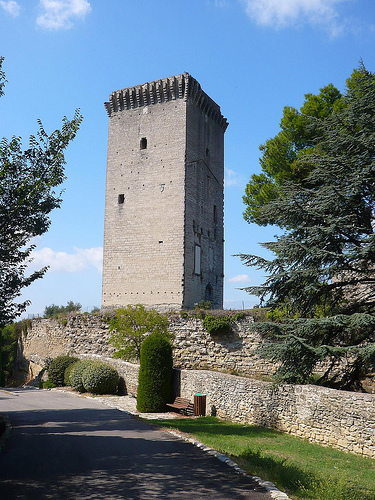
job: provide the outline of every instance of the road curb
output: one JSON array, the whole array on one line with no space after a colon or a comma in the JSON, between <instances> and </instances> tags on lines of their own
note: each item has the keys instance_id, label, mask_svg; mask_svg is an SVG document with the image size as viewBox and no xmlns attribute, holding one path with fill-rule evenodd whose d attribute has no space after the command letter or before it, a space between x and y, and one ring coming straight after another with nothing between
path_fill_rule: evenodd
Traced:
<instances>
[{"instance_id":1,"label":"road curb","mask_svg":"<svg viewBox=\"0 0 375 500\"><path fill-rule=\"evenodd\" d=\"M236 463L225 455L217 451L206 446L193 438L187 437L173 430L162 428L162 430L167 432L176 437L192 444L218 459L235 470L239 474L247 476L255 481L269 493L274 500L291 500L289 496L277 488L272 482L263 480L260 477L249 474ZM154 420L148 420L136 413L118 406L113 402L102 400L105 398L95 398L91 396L87 396L83 393L78 396L94 399L106 406L113 408L128 414L134 418L138 418L148 422L151 425L157 425ZM73 391L68 393L70 394L77 395ZM69 391L61 391L65 393Z\"/></svg>"},{"instance_id":2,"label":"road curb","mask_svg":"<svg viewBox=\"0 0 375 500\"><path fill-rule=\"evenodd\" d=\"M206 452L211 455L215 457L227 465L231 467L238 473L249 477L255 481L261 486L270 494L273 499L278 500L290 500L286 493L279 490L272 482L262 480L259 476L254 476L248 473L243 469L235 462L225 455L213 449L208 447L202 443L192 438L187 437L173 430L162 429L165 430L176 437L190 443Z\"/></svg>"}]
</instances>

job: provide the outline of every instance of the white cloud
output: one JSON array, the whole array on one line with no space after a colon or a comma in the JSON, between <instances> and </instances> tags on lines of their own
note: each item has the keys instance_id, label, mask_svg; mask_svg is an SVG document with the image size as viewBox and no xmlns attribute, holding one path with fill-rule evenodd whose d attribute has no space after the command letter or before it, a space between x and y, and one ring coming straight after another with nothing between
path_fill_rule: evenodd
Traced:
<instances>
[{"instance_id":1,"label":"white cloud","mask_svg":"<svg viewBox=\"0 0 375 500\"><path fill-rule=\"evenodd\" d=\"M40 0L39 2L40 6L43 10L42 14L38 17L36 22L40 27L51 30L68 29L72 27L74 19L83 19L91 10L91 6L89 0Z\"/></svg>"},{"instance_id":2,"label":"white cloud","mask_svg":"<svg viewBox=\"0 0 375 500\"><path fill-rule=\"evenodd\" d=\"M238 186L243 184L244 182L244 178L234 171L230 169L225 169L225 176L224 183L226 187L233 186Z\"/></svg>"},{"instance_id":3,"label":"white cloud","mask_svg":"<svg viewBox=\"0 0 375 500\"><path fill-rule=\"evenodd\" d=\"M13 17L17 17L19 15L20 11L20 5L14 0L7 0L5 1L1 0L0 3L1 8L6 12Z\"/></svg>"},{"instance_id":4,"label":"white cloud","mask_svg":"<svg viewBox=\"0 0 375 500\"><path fill-rule=\"evenodd\" d=\"M228 283L245 283L250 281L250 279L248 275L246 274L241 274L239 275L238 275L228 279Z\"/></svg>"},{"instance_id":5,"label":"white cloud","mask_svg":"<svg viewBox=\"0 0 375 500\"><path fill-rule=\"evenodd\" d=\"M46 247L39 250L33 250L32 255L33 260L30 267L37 269L47 266L50 267L49 272L65 272L78 273L83 271L92 266L96 268L100 274L102 271L102 267L103 251L102 247L97 247L86 249L74 248L75 253L71 254L64 252L55 251L50 248Z\"/></svg>"},{"instance_id":6,"label":"white cloud","mask_svg":"<svg viewBox=\"0 0 375 500\"><path fill-rule=\"evenodd\" d=\"M242 0L245 6L246 12L250 18L258 24L278 28L286 27L292 25L306 22L315 25L320 25L329 30L332 36L337 36L344 28L344 22L339 22L339 15L335 7L335 5L349 0Z\"/></svg>"}]
</instances>

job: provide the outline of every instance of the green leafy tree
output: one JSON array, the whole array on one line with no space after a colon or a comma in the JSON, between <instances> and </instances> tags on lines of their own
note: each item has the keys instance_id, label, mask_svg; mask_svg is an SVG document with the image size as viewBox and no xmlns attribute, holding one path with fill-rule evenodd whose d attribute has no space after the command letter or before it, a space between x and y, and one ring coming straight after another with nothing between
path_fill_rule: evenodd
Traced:
<instances>
[{"instance_id":1,"label":"green leafy tree","mask_svg":"<svg viewBox=\"0 0 375 500\"><path fill-rule=\"evenodd\" d=\"M288 106L284 107L283 114L280 125L280 132L274 137L266 141L260 148L262 155L260 162L262 172L258 174L253 174L246 188L243 200L246 206L244 217L247 222L254 222L260 225L275 224L276 222L269 213L265 214L262 209L263 206L279 197L281 188L285 181L299 182L306 178L314 166L305 156L312 153L315 148L320 149L316 139L321 136L323 123L333 112L338 111L345 105L340 91L330 84L321 89L318 95L306 94L304 103L299 111L295 108Z\"/></svg>"},{"instance_id":2,"label":"green leafy tree","mask_svg":"<svg viewBox=\"0 0 375 500\"><path fill-rule=\"evenodd\" d=\"M55 317L61 314L64 314L72 312L77 312L81 310L82 306L79 302L76 303L72 301L68 301L66 306L60 306L53 304L49 305L51 306L46 306L44 312L44 317L46 318L50 318Z\"/></svg>"},{"instance_id":3,"label":"green leafy tree","mask_svg":"<svg viewBox=\"0 0 375 500\"><path fill-rule=\"evenodd\" d=\"M266 270L267 277L263 285L248 287L247 291L260 297L262 302L271 308L271 313L283 311L284 321L264 323L258 327L274 341L261 350L262 355L281 363L278 374L282 381L297 383L308 382L313 371L324 366L324 372L320 381L332 386L346 389L360 388L362 379L367 373L375 370L375 345L374 341L375 309L375 76L361 64L349 79L346 94L342 97L343 105L339 112L332 113L319 124L320 134L315 138L313 148L296 160L302 171L307 166L311 173L298 181L287 179L281 182L278 197L260 208L260 218L272 221L286 230L275 241L264 243L263 247L273 252L276 258L271 260L252 255L240 255L244 263ZM314 127L318 119L314 117L305 117Z\"/></svg>"},{"instance_id":4,"label":"green leafy tree","mask_svg":"<svg viewBox=\"0 0 375 500\"><path fill-rule=\"evenodd\" d=\"M114 355L115 357L130 361L140 359L141 346L147 335L154 333L159 333L169 338L173 337L168 332L168 321L166 316L162 315L153 309L148 310L142 305L139 304L134 306L129 305L125 308L118 309L114 318L110 320L110 324L109 328L111 333L110 342L117 350Z\"/></svg>"},{"instance_id":5,"label":"green leafy tree","mask_svg":"<svg viewBox=\"0 0 375 500\"><path fill-rule=\"evenodd\" d=\"M28 300L18 303L17 299L23 289L45 274L47 267L27 275L27 267L32 259L31 253L35 246L29 243L31 239L46 232L50 224L49 212L61 205L61 193L56 193L55 189L64 181L64 151L76 135L82 120L81 114L76 110L73 120L69 120L64 116L61 129L48 135L39 120L39 130L36 136L30 136L28 148L23 149L20 137L4 138L0 141L0 328L4 327L23 312L29 304ZM0 58L0 95L2 95L5 82L5 77L2 67L3 58Z\"/></svg>"},{"instance_id":6,"label":"green leafy tree","mask_svg":"<svg viewBox=\"0 0 375 500\"><path fill-rule=\"evenodd\" d=\"M0 386L5 386L9 380L12 374L12 370L17 356L17 350L18 340L22 333L22 332L26 333L29 320L24 320L19 322L10 324L4 327L0 331Z\"/></svg>"}]
</instances>

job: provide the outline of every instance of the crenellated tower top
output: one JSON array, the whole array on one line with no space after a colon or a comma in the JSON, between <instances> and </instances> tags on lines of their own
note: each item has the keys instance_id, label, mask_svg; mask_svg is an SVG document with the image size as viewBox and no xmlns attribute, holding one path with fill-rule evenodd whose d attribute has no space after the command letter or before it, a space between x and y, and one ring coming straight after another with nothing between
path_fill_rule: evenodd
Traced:
<instances>
[{"instance_id":1,"label":"crenellated tower top","mask_svg":"<svg viewBox=\"0 0 375 500\"><path fill-rule=\"evenodd\" d=\"M108 116L110 117L119 111L138 108L159 103L166 102L178 99L190 100L200 108L209 117L219 124L225 131L228 125L228 121L221 113L220 108L202 89L198 81L187 72L174 76L115 91L110 94L108 102L105 102L105 106Z\"/></svg>"}]
</instances>

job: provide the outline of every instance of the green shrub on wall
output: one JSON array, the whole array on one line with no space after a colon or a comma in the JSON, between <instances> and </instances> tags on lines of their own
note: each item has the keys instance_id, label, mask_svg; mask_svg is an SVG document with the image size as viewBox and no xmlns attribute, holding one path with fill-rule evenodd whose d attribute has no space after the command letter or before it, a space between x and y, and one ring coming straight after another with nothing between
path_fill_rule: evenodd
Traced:
<instances>
[{"instance_id":1,"label":"green shrub on wall","mask_svg":"<svg viewBox=\"0 0 375 500\"><path fill-rule=\"evenodd\" d=\"M231 317L227 316L215 316L208 314L203 318L203 327L211 334L216 335L228 333L230 330L231 321Z\"/></svg>"},{"instance_id":2,"label":"green shrub on wall","mask_svg":"<svg viewBox=\"0 0 375 500\"><path fill-rule=\"evenodd\" d=\"M66 355L61 355L63 356L59 356L52 360L48 368L48 377L49 381L53 383L57 387L65 385L64 379L65 371L68 367L70 365L76 362L78 358Z\"/></svg>"},{"instance_id":3,"label":"green shrub on wall","mask_svg":"<svg viewBox=\"0 0 375 500\"><path fill-rule=\"evenodd\" d=\"M117 370L109 365L99 362L94 362L84 370L82 376L82 382L86 391L96 394L113 394L117 392L119 377Z\"/></svg>"},{"instance_id":4,"label":"green shrub on wall","mask_svg":"<svg viewBox=\"0 0 375 500\"><path fill-rule=\"evenodd\" d=\"M147 335L154 333L159 333L171 339L172 335L168 331L168 321L166 316L161 314L154 309L147 310L141 303L134 306L129 305L116 311L115 317L110 320L109 327L111 334L109 341L117 349L113 357L129 361L139 360L141 348L143 342Z\"/></svg>"},{"instance_id":5,"label":"green shrub on wall","mask_svg":"<svg viewBox=\"0 0 375 500\"><path fill-rule=\"evenodd\" d=\"M171 342L164 335L157 333L153 333L145 339L142 345L140 356L140 366L138 384L137 405L137 409L142 412L153 412L164 411L171 394L171 387L173 363Z\"/></svg>"}]
</instances>

